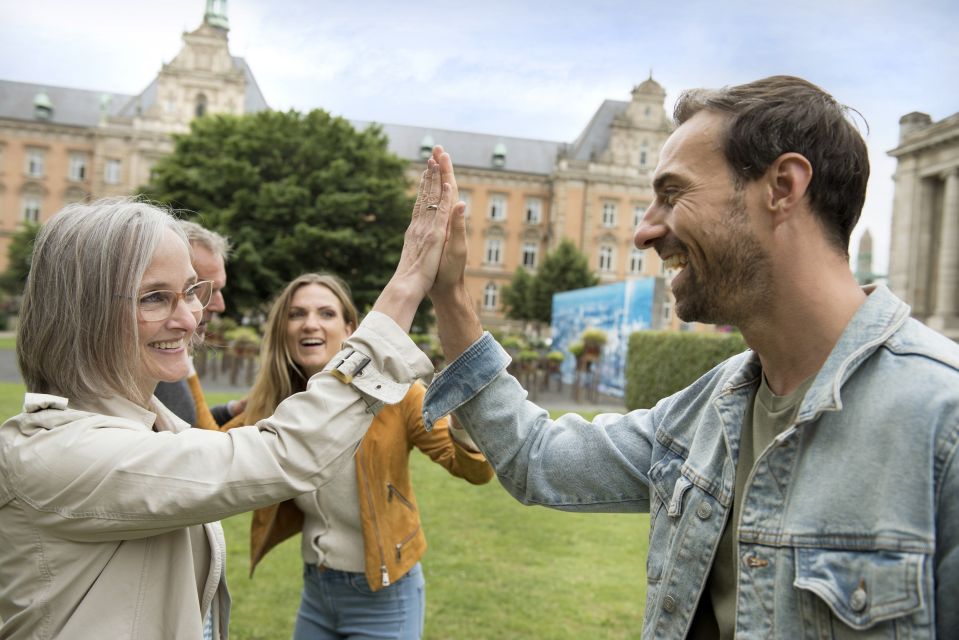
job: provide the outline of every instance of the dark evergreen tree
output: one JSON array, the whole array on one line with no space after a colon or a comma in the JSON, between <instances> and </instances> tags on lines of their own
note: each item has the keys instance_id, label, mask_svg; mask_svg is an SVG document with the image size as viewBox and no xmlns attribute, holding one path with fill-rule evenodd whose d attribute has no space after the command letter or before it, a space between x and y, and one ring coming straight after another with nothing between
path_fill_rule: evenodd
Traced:
<instances>
[{"instance_id":1,"label":"dark evergreen tree","mask_svg":"<svg viewBox=\"0 0 959 640\"><path fill-rule=\"evenodd\" d=\"M529 319L547 324L551 323L552 298L555 293L593 286L598 283L598 278L589 268L586 256L581 253L569 239L563 239L554 251L547 254L532 281L530 289Z\"/></svg>"},{"instance_id":2,"label":"dark evergreen tree","mask_svg":"<svg viewBox=\"0 0 959 640\"><path fill-rule=\"evenodd\" d=\"M235 314L266 305L288 281L307 271L335 272L349 284L360 312L372 304L392 273L398 259L412 203L405 174L406 162L388 151L386 138L378 127L358 131L346 120L316 109L308 113L264 111L243 116L210 116L194 119L189 133L175 137L175 151L155 164L150 184L141 190L150 199L163 202L230 238L235 249L227 266L229 311Z\"/></svg>"}]
</instances>

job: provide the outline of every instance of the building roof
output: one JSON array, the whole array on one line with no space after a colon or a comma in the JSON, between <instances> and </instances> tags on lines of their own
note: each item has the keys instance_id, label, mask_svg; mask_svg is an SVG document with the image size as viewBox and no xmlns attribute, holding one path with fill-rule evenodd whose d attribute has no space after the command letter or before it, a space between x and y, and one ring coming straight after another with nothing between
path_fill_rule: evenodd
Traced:
<instances>
[{"instance_id":1,"label":"building roof","mask_svg":"<svg viewBox=\"0 0 959 640\"><path fill-rule=\"evenodd\" d=\"M110 99L106 107L108 115L132 118L150 108L157 100L157 78L154 78L140 94L133 95L0 80L0 118L32 121L36 120L34 101L38 94L46 94L53 106L52 117L45 122L74 126L93 127L99 125L101 114L101 101L106 97ZM243 71L246 81L244 112L250 113L264 110L269 108L249 66L243 58L232 56L235 69Z\"/></svg>"},{"instance_id":2,"label":"building roof","mask_svg":"<svg viewBox=\"0 0 959 640\"><path fill-rule=\"evenodd\" d=\"M33 121L37 120L35 113L34 100L38 94L43 93L48 96L53 108L51 119L44 121L56 124L84 127L93 127L98 125L101 115L101 102L106 95L110 100L106 107L109 115L118 115L120 109L133 97L123 94L53 86L4 80L0 80L0 118Z\"/></svg>"},{"instance_id":3,"label":"building roof","mask_svg":"<svg viewBox=\"0 0 959 640\"><path fill-rule=\"evenodd\" d=\"M245 101L245 113L251 113L270 109L257 83L250 67L243 57L231 56L235 67L244 71L246 80Z\"/></svg>"},{"instance_id":4,"label":"building roof","mask_svg":"<svg viewBox=\"0 0 959 640\"><path fill-rule=\"evenodd\" d=\"M570 159L586 161L595 160L601 152L608 148L614 119L626 112L629 102L606 99L601 105L578 138L572 144L567 151L567 155Z\"/></svg>"},{"instance_id":5,"label":"building roof","mask_svg":"<svg viewBox=\"0 0 959 640\"><path fill-rule=\"evenodd\" d=\"M665 97L666 93L665 89L656 81L652 77L652 72L650 72L649 78L638 85L633 89L634 93L646 94L658 97L659 98Z\"/></svg>"},{"instance_id":6,"label":"building roof","mask_svg":"<svg viewBox=\"0 0 959 640\"><path fill-rule=\"evenodd\" d=\"M429 137L428 144L440 144L452 155L458 167L497 169L515 172L548 175L553 171L557 155L565 145L559 142L414 126L383 123L376 123L389 139L389 150L406 160L423 161L420 151L425 138ZM493 164L494 151L499 144L505 146L505 162L500 166ZM354 127L361 130L374 123L364 121L351 121Z\"/></svg>"},{"instance_id":7,"label":"building roof","mask_svg":"<svg viewBox=\"0 0 959 640\"><path fill-rule=\"evenodd\" d=\"M959 112L943 119L911 130L901 139L898 146L886 153L894 157L902 156L910 153L914 153L939 144L947 143L954 144L954 140L959 137ZM927 115L915 112L906 115L922 115L928 117Z\"/></svg>"}]
</instances>

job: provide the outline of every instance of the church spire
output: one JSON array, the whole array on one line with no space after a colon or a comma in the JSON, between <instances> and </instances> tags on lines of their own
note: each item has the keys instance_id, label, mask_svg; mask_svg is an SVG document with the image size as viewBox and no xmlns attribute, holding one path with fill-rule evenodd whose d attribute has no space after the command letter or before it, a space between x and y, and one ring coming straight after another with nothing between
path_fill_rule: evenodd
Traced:
<instances>
[{"instance_id":1,"label":"church spire","mask_svg":"<svg viewBox=\"0 0 959 640\"><path fill-rule=\"evenodd\" d=\"M227 0L206 0L206 7L204 15L204 23L214 27L220 28L225 30L229 30L229 26L227 14Z\"/></svg>"}]
</instances>

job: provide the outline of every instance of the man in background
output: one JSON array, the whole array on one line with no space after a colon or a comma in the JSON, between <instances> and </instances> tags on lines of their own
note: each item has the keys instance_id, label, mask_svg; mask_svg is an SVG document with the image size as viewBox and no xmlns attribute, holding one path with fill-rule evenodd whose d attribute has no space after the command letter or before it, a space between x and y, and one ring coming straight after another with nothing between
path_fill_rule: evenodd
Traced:
<instances>
[{"instance_id":1,"label":"man in background","mask_svg":"<svg viewBox=\"0 0 959 640\"><path fill-rule=\"evenodd\" d=\"M179 224L190 242L192 253L192 262L198 281L213 281L213 292L210 302L204 310L195 334L201 341L204 337L209 321L226 309L222 292L227 282L225 264L231 247L227 238L196 223L180 219ZM234 406L232 411L229 405L214 407L212 413L205 400L198 376L195 371L187 378L173 383L162 382L156 387L155 396L181 419L195 427L216 429L218 421L226 422L234 412L238 412L243 408Z\"/></svg>"}]
</instances>

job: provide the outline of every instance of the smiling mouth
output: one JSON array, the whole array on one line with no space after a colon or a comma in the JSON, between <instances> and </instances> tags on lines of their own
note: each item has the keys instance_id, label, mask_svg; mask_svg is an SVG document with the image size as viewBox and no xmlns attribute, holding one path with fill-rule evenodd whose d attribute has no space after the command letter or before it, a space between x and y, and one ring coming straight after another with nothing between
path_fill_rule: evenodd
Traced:
<instances>
[{"instance_id":1,"label":"smiling mouth","mask_svg":"<svg viewBox=\"0 0 959 640\"><path fill-rule=\"evenodd\" d=\"M667 270L676 271L685 268L688 264L688 257L683 254L673 254L663 259L663 264Z\"/></svg>"},{"instance_id":2,"label":"smiling mouth","mask_svg":"<svg viewBox=\"0 0 959 640\"><path fill-rule=\"evenodd\" d=\"M305 339L300 341L300 345L306 347L315 347L322 346L326 344L324 340L318 339Z\"/></svg>"},{"instance_id":3,"label":"smiling mouth","mask_svg":"<svg viewBox=\"0 0 959 640\"><path fill-rule=\"evenodd\" d=\"M178 349L183 347L183 338L171 341L154 342L149 343L149 347L163 351L164 350L173 350Z\"/></svg>"}]
</instances>

